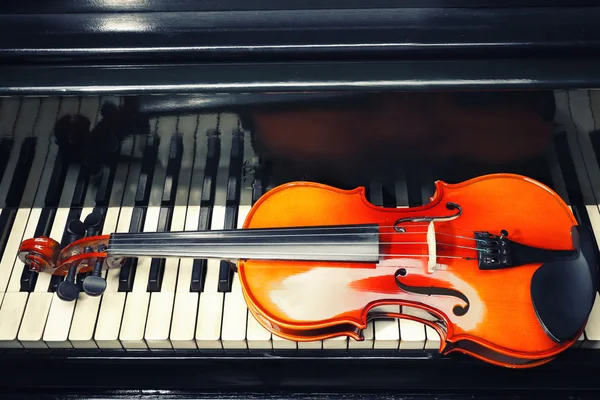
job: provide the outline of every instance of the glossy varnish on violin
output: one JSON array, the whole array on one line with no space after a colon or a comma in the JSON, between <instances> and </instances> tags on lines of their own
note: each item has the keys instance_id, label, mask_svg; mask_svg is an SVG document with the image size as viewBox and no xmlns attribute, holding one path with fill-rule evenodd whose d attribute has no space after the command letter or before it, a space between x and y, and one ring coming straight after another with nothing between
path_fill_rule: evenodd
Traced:
<instances>
[{"instance_id":1,"label":"glossy varnish on violin","mask_svg":"<svg viewBox=\"0 0 600 400\"><path fill-rule=\"evenodd\" d=\"M561 351L577 339L578 333L561 344L554 341L539 322L531 298L531 279L541 263L511 268L483 271L478 268L473 231L484 231L499 235L506 229L511 240L536 247L560 250L574 249L571 228L576 222L569 208L557 195L545 186L524 177L508 175L493 175L454 185L437 182L435 195L428 205L407 209L389 209L376 207L366 201L363 189L344 191L316 184L290 184L275 189L258 202L247 218L244 228L278 227L308 225L331 225L380 223L381 258L378 263L364 264L297 262L247 260L239 263L238 270L249 307L265 327L292 340L324 339L342 333L360 340L360 330L366 328L370 309L378 305L399 304L425 309L438 318L436 322L403 315L434 327L442 337L441 352L457 350L502 364L544 361ZM447 222L435 223L438 257L434 272L427 272L426 223L417 221L395 224L398 219L414 217L440 217L456 215L457 211L446 206L449 202L458 204L462 210L460 216ZM479 346L484 346L509 357L489 354ZM398 232L394 226L406 229L405 233Z\"/></svg>"},{"instance_id":2,"label":"glossy varnish on violin","mask_svg":"<svg viewBox=\"0 0 600 400\"><path fill-rule=\"evenodd\" d=\"M47 237L23 241L19 255L30 267L61 274L99 269L106 256L105 266L119 267L126 257L175 257L238 259L237 270L248 308L262 325L276 335L296 341L312 341L343 335L360 341L369 320L381 317L413 319L433 327L441 336L440 353L459 351L492 363L513 367L527 367L545 363L574 343L583 330L597 290L597 263L590 232L579 227L569 207L549 188L526 177L506 173L479 177L459 184L436 183L436 191L429 204L420 207L392 209L374 206L367 201L362 188L347 191L311 182L295 182L272 189L253 206L241 230L194 232L121 233L80 239L58 253L57 243ZM423 311L422 316L375 312L374 306L395 305L415 307ZM90 292L99 293L97 279L89 282Z\"/></svg>"}]
</instances>

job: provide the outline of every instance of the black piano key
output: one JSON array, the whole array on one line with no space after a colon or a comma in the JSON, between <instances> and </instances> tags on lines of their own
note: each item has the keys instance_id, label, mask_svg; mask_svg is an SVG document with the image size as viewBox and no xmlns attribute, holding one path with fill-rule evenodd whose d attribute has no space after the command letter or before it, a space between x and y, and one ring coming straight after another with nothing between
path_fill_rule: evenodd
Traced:
<instances>
[{"instance_id":1,"label":"black piano key","mask_svg":"<svg viewBox=\"0 0 600 400\"><path fill-rule=\"evenodd\" d=\"M204 290L204 284L206 276L207 270L207 259L194 259L193 264L190 287L190 292L200 292ZM210 226L212 218L212 211L211 207L201 207L200 211L199 220L199 225L198 230L207 230Z\"/></svg>"},{"instance_id":2,"label":"black piano key","mask_svg":"<svg viewBox=\"0 0 600 400\"><path fill-rule=\"evenodd\" d=\"M96 205L100 207L107 207L109 202L111 192L115 174L116 170L113 165L112 167L106 166L102 166L101 173L101 178L97 188L95 199Z\"/></svg>"},{"instance_id":3,"label":"black piano key","mask_svg":"<svg viewBox=\"0 0 600 400\"><path fill-rule=\"evenodd\" d=\"M231 291L233 275L234 271L229 262L225 261L220 263L219 272L218 292L229 292ZM224 229L232 229L236 226L238 210L237 207L227 207L225 211L225 222Z\"/></svg>"},{"instance_id":4,"label":"black piano key","mask_svg":"<svg viewBox=\"0 0 600 400\"><path fill-rule=\"evenodd\" d=\"M153 258L151 262L147 287L147 292L156 292L160 291L164 272L165 258ZM165 207L160 210L157 232L164 232L169 230L170 224L172 218L173 210L171 207Z\"/></svg>"},{"instance_id":5,"label":"black piano key","mask_svg":"<svg viewBox=\"0 0 600 400\"><path fill-rule=\"evenodd\" d=\"M146 146L142 160L141 171L137 186L135 199L136 205L148 205L153 176L154 174L155 164L158 154L158 150L159 138L154 136L150 135L147 140Z\"/></svg>"},{"instance_id":6,"label":"black piano key","mask_svg":"<svg viewBox=\"0 0 600 400\"><path fill-rule=\"evenodd\" d=\"M26 183L29 175L35 154L36 138L26 138L22 144L14 172L5 201L5 206L0 214L0 255L4 253L6 246L25 188Z\"/></svg>"},{"instance_id":7,"label":"black piano key","mask_svg":"<svg viewBox=\"0 0 600 400\"><path fill-rule=\"evenodd\" d=\"M68 233L67 228L68 224L73 221L82 219L81 212L85 199L90 177L89 171L85 167L80 167L75 188L71 202L66 224L61 241L61 248L65 247L69 244L80 238L78 237L73 237ZM55 292L58 285L65 277L58 275L53 275L50 280L49 289L50 292Z\"/></svg>"},{"instance_id":8,"label":"black piano key","mask_svg":"<svg viewBox=\"0 0 600 400\"><path fill-rule=\"evenodd\" d=\"M211 131L208 136L207 151L207 157L205 167L205 172L201 197L201 203L212 206L214 203L215 192L216 188L214 182L216 179L220 157L220 140L218 132L214 131Z\"/></svg>"},{"instance_id":9,"label":"black piano key","mask_svg":"<svg viewBox=\"0 0 600 400\"><path fill-rule=\"evenodd\" d=\"M179 177L179 173L183 154L183 145L182 138L179 134L172 137L171 143L164 184L163 188L162 201L162 205L174 205Z\"/></svg>"},{"instance_id":10,"label":"black piano key","mask_svg":"<svg viewBox=\"0 0 600 400\"><path fill-rule=\"evenodd\" d=\"M1 181L6 169L14 143L14 140L9 138L2 138L0 141L0 181Z\"/></svg>"},{"instance_id":11,"label":"black piano key","mask_svg":"<svg viewBox=\"0 0 600 400\"><path fill-rule=\"evenodd\" d=\"M163 188L162 198L157 229L158 232L164 232L170 230L175 203L177 190L183 153L183 145L181 135L174 135L172 138ZM162 278L164 274L165 259L159 258L152 258L151 263L147 287L147 291L152 292L157 292L161 290L162 282Z\"/></svg>"},{"instance_id":12,"label":"black piano key","mask_svg":"<svg viewBox=\"0 0 600 400\"><path fill-rule=\"evenodd\" d=\"M214 204L215 192L216 188L215 183L220 157L220 139L217 131L210 131L208 135L207 152L201 199L201 206L198 226L198 230L206 230L210 229L212 218L212 208ZM195 259L193 263L192 276L190 287L190 292L201 292L204 288L204 283L206 275L207 263L206 259Z\"/></svg>"},{"instance_id":13,"label":"black piano key","mask_svg":"<svg viewBox=\"0 0 600 400\"><path fill-rule=\"evenodd\" d=\"M60 200L60 196L65 182L68 169L68 162L60 154L60 149L54 164L52 173L45 198L45 205L41 212L40 217L36 226L35 237L42 236L49 236L56 213L56 208ZM23 265L23 269L20 282L20 290L30 292L34 290L37 280L38 272L30 271L26 265Z\"/></svg>"},{"instance_id":14,"label":"black piano key","mask_svg":"<svg viewBox=\"0 0 600 400\"><path fill-rule=\"evenodd\" d=\"M46 194L45 201L46 206L56 207L58 205L65 181L68 170L69 164L66 159L62 154L62 151L59 149L55 162L48 189Z\"/></svg>"},{"instance_id":15,"label":"black piano key","mask_svg":"<svg viewBox=\"0 0 600 400\"><path fill-rule=\"evenodd\" d=\"M241 182L243 163L243 157L244 141L243 132L237 131L233 133L232 142L232 146L230 158L230 165L228 173L227 192L224 229L235 229L237 225L238 213L238 209L240 201L241 191ZM231 292L233 275L234 271L229 262L220 262L218 292Z\"/></svg>"},{"instance_id":16,"label":"black piano key","mask_svg":"<svg viewBox=\"0 0 600 400\"><path fill-rule=\"evenodd\" d=\"M158 152L160 138L153 136L148 136L142 160L140 174L136 191L135 203L129 228L129 233L134 233L142 231L145 222L146 210L149 200ZM118 292L130 292L133 287L135 272L137 265L137 258L128 258L120 270Z\"/></svg>"}]
</instances>

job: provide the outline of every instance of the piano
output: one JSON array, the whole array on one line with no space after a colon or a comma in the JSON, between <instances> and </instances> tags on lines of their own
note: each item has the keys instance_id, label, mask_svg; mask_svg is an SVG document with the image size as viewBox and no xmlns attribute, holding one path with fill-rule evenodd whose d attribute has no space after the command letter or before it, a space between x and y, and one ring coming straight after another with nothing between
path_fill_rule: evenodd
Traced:
<instances>
[{"instance_id":1,"label":"piano","mask_svg":"<svg viewBox=\"0 0 600 400\"><path fill-rule=\"evenodd\" d=\"M580 224L590 226L600 249L600 71L598 64L600 8L591 2L486 0L338 2L210 1L24 1L0 5L0 338L1 391L3 398L34 396L42 398L97 397L360 399L381 396L392 398L597 398L600 387L600 294L582 336L574 346L547 365L529 370L508 370L458 355L440 356L437 332L414 321L381 319L370 323L362 343L344 338L298 343L269 334L248 311L235 273L227 263L211 260L139 258L102 275L107 285L103 295L91 296L82 289L83 276L72 277L78 289L76 298L65 300L58 289L64 279L29 271L16 257L20 241L46 234L65 245L82 234L74 221L82 221L90 233L229 229L240 227L254 201L277 185L295 180L313 180L346 188L365 186L370 203L387 207L407 207L428 203L437 178L451 183L494 171L525 174L548 185L568 203Z\"/></svg>"}]
</instances>

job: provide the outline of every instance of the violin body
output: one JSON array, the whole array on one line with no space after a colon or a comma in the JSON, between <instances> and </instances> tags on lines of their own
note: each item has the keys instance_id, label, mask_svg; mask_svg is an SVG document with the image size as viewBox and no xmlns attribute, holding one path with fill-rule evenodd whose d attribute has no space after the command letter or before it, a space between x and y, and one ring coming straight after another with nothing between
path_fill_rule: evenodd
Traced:
<instances>
[{"instance_id":1,"label":"violin body","mask_svg":"<svg viewBox=\"0 0 600 400\"><path fill-rule=\"evenodd\" d=\"M579 226L570 209L558 195L541 183L520 175L492 174L452 185L437 180L435 193L426 205L408 208L388 208L375 206L366 199L364 189L344 190L312 182L294 182L274 188L258 200L250 211L241 230L200 232L117 234L82 238L60 250L58 243L48 238L25 239L20 248L19 258L33 269L63 275L107 268L118 268L126 257L150 256L236 259L239 278L248 309L265 328L274 334L294 341L312 341L341 336L363 341L362 333L369 321L379 318L406 318L431 326L441 337L439 353L461 352L493 364L516 368L530 367L546 363L573 344L583 331L598 289L598 267L595 242L590 231ZM386 305L418 309L418 313L382 312L377 307Z\"/></svg>"},{"instance_id":2,"label":"violin body","mask_svg":"<svg viewBox=\"0 0 600 400\"><path fill-rule=\"evenodd\" d=\"M244 228L359 224L377 221L386 243L381 245L382 259L377 263L369 264L243 260L238 262L238 273L249 309L265 328L287 339L305 341L345 335L361 341L361 332L372 317L400 317L416 320L434 328L441 337L440 353L458 351L502 365L523 365L543 363L571 345L583 331L582 325L571 338L559 343L552 339L538 319L531 295L532 278L542 263L535 263L518 267L483 271L478 268L476 251L438 245L438 255L471 255L473 260L458 258L439 258L434 272L428 273L427 258L409 256L427 253L427 247L421 244L410 245L402 242L424 242L425 234L405 235L394 230L395 220L413 217L442 217L457 214L446 206L448 202L459 204L463 212L458 218L435 224L438 232L466 236L468 232L483 231L498 235L505 229L512 240L535 247L568 250L573 248L572 226L577 224L571 211L559 196L543 185L523 177L511 175L490 175L454 185L436 182L436 191L430 203L419 207L393 209L374 206L367 201L362 188L350 191L309 183L293 183L275 188L260 199L247 217ZM395 305L416 307L431 314L434 318L424 319L408 315L372 315L371 310L380 305ZM473 247L472 240L443 235L440 242ZM422 222L401 224L407 233L424 231ZM397 274L399 270L406 271L404 277Z\"/></svg>"}]
</instances>

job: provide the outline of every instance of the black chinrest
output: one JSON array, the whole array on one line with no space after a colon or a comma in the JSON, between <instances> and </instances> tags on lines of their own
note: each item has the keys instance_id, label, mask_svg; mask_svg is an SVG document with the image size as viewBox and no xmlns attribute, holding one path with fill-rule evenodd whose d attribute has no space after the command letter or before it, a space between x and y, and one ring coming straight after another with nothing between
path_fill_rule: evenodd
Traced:
<instances>
[{"instance_id":1,"label":"black chinrest","mask_svg":"<svg viewBox=\"0 0 600 400\"><path fill-rule=\"evenodd\" d=\"M598 257L594 239L590 229L582 226L573 226L571 230L574 248L578 250L576 257L548 262L541 266L533 275L531 285L531 296L538 319L550 337L558 343L573 339L580 331L587 321L593 305L598 287Z\"/></svg>"}]
</instances>

